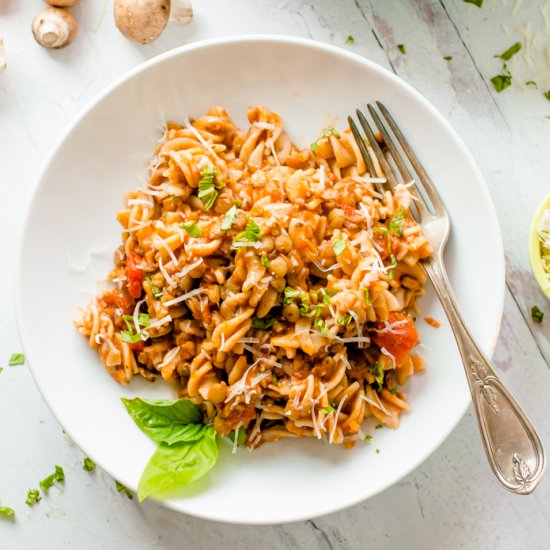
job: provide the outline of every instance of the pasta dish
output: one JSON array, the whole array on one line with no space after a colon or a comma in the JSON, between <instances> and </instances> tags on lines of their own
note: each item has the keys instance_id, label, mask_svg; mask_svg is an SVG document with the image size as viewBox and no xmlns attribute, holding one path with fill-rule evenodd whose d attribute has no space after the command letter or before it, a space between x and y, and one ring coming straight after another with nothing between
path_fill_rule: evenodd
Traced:
<instances>
[{"instance_id":1,"label":"pasta dish","mask_svg":"<svg viewBox=\"0 0 550 550\"><path fill-rule=\"evenodd\" d=\"M383 187L385 179L373 156L377 173L370 175L351 133L328 127L307 150L296 147L285 132L280 116L262 107L248 109L249 130L240 130L222 107L213 107L202 117L180 124L168 122L151 161L148 184L126 193L126 207L116 215L122 227L122 244L114 253L114 267L109 276L113 287L94 298L76 325L97 352L104 366L117 382L127 384L136 374L152 381L159 376L176 385L179 395L199 405L207 422L220 435L245 433L248 448L282 438L307 436L350 447L365 437L360 427L365 419L373 416L376 423L396 429L402 412L410 407L402 387L409 376L425 368L420 356L411 352L420 341L414 322L416 299L424 294L426 275L419 262L433 250L409 211L413 197L408 183L399 184L392 192Z\"/></svg>"}]
</instances>

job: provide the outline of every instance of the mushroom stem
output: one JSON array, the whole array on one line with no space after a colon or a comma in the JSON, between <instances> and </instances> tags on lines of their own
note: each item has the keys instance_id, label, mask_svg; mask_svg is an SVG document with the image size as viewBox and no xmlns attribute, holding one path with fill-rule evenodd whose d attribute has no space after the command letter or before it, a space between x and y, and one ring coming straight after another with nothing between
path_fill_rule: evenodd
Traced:
<instances>
[{"instance_id":1,"label":"mushroom stem","mask_svg":"<svg viewBox=\"0 0 550 550\"><path fill-rule=\"evenodd\" d=\"M34 19L32 25L33 34L37 42L41 45L47 48L61 48L66 46L72 42L77 30L77 25L73 16L65 9L50 7L38 14Z\"/></svg>"},{"instance_id":2,"label":"mushroom stem","mask_svg":"<svg viewBox=\"0 0 550 550\"><path fill-rule=\"evenodd\" d=\"M193 11L191 2L188 0L171 0L170 22L174 22L183 26L189 24L193 17Z\"/></svg>"}]
</instances>

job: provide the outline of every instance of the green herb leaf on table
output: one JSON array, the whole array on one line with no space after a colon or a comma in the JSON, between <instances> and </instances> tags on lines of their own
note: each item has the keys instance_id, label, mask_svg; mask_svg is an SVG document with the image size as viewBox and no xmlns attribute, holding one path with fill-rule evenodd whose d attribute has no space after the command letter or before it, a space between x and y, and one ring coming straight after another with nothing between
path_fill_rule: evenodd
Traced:
<instances>
[{"instance_id":1,"label":"green herb leaf on table","mask_svg":"<svg viewBox=\"0 0 550 550\"><path fill-rule=\"evenodd\" d=\"M503 74L498 75L494 77L490 80L497 93L499 93L510 86L512 82L512 76L505 62L503 65Z\"/></svg>"},{"instance_id":2,"label":"green herb leaf on table","mask_svg":"<svg viewBox=\"0 0 550 550\"><path fill-rule=\"evenodd\" d=\"M184 222L180 224L180 228L181 227L186 231L188 235L194 238L199 238L202 234L202 229L197 225L195 221L187 221L189 222Z\"/></svg>"},{"instance_id":3,"label":"green herb leaf on table","mask_svg":"<svg viewBox=\"0 0 550 550\"><path fill-rule=\"evenodd\" d=\"M346 44L354 44L355 42L355 40L353 36L352 35L348 35L346 39Z\"/></svg>"},{"instance_id":4,"label":"green herb leaf on table","mask_svg":"<svg viewBox=\"0 0 550 550\"><path fill-rule=\"evenodd\" d=\"M464 0L465 3L473 4L479 8L481 8L483 4L483 0Z\"/></svg>"},{"instance_id":5,"label":"green herb leaf on table","mask_svg":"<svg viewBox=\"0 0 550 550\"><path fill-rule=\"evenodd\" d=\"M397 44L397 47L401 54L405 55L406 53L406 49L404 44Z\"/></svg>"},{"instance_id":6,"label":"green herb leaf on table","mask_svg":"<svg viewBox=\"0 0 550 550\"><path fill-rule=\"evenodd\" d=\"M542 322L544 317L544 314L536 305L531 308L531 316L533 321L537 323L541 323Z\"/></svg>"},{"instance_id":7,"label":"green herb leaf on table","mask_svg":"<svg viewBox=\"0 0 550 550\"><path fill-rule=\"evenodd\" d=\"M133 500L133 494L131 490L127 487L121 483L119 481L115 480L115 484L116 488L119 493L121 492L125 494L128 498L128 499Z\"/></svg>"},{"instance_id":8,"label":"green herb leaf on table","mask_svg":"<svg viewBox=\"0 0 550 550\"><path fill-rule=\"evenodd\" d=\"M42 498L38 489L29 489L27 494L27 498L25 501L26 504L30 506L34 505L34 504L39 502Z\"/></svg>"},{"instance_id":9,"label":"green herb leaf on table","mask_svg":"<svg viewBox=\"0 0 550 550\"><path fill-rule=\"evenodd\" d=\"M232 226L235 220L238 213L238 209L236 205L233 205L226 213L222 221L221 228L222 231L228 231Z\"/></svg>"},{"instance_id":10,"label":"green herb leaf on table","mask_svg":"<svg viewBox=\"0 0 550 550\"><path fill-rule=\"evenodd\" d=\"M129 399L121 398L128 412L140 429L156 442L171 445L182 442L194 441L203 437L206 428L203 424L203 416L200 408L188 399L179 399L174 401L166 400L150 400L139 398Z\"/></svg>"},{"instance_id":11,"label":"green herb leaf on table","mask_svg":"<svg viewBox=\"0 0 550 550\"><path fill-rule=\"evenodd\" d=\"M14 353L16 354L12 354L8 362L9 367L10 366L14 366L23 365L25 362L25 355L21 353Z\"/></svg>"},{"instance_id":12,"label":"green herb leaf on table","mask_svg":"<svg viewBox=\"0 0 550 550\"><path fill-rule=\"evenodd\" d=\"M9 507L5 506L1 507L0 508L0 516L5 518L9 518L13 517L15 513L13 509Z\"/></svg>"},{"instance_id":13,"label":"green herb leaf on table","mask_svg":"<svg viewBox=\"0 0 550 550\"><path fill-rule=\"evenodd\" d=\"M56 482L64 485L65 478L64 469L56 464L54 473L48 476L39 482L40 487L45 494Z\"/></svg>"},{"instance_id":14,"label":"green herb leaf on table","mask_svg":"<svg viewBox=\"0 0 550 550\"><path fill-rule=\"evenodd\" d=\"M89 457L85 457L83 460L83 469L88 472L90 472L94 471L96 466L95 462L90 459Z\"/></svg>"},{"instance_id":15,"label":"green herb leaf on table","mask_svg":"<svg viewBox=\"0 0 550 550\"><path fill-rule=\"evenodd\" d=\"M521 50L522 46L520 42L517 42L514 44L509 48L501 54L497 56L505 61L509 60Z\"/></svg>"},{"instance_id":16,"label":"green herb leaf on table","mask_svg":"<svg viewBox=\"0 0 550 550\"><path fill-rule=\"evenodd\" d=\"M201 438L194 441L179 443L169 446L162 443L153 455L145 468L138 486L138 498L140 502L146 498L180 486L189 484L203 476L216 464L218 457L218 447L216 441L216 432L212 426L206 428Z\"/></svg>"}]
</instances>

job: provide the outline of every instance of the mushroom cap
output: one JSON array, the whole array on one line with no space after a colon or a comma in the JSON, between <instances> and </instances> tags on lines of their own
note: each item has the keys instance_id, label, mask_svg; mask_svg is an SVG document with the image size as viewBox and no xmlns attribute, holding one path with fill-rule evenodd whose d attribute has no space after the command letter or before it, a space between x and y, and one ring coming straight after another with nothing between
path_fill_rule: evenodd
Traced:
<instances>
[{"instance_id":1,"label":"mushroom cap","mask_svg":"<svg viewBox=\"0 0 550 550\"><path fill-rule=\"evenodd\" d=\"M38 43L44 47L56 49L62 48L71 43L75 36L77 31L77 23L71 13L63 9L50 6L35 16L32 23L32 30L34 37Z\"/></svg>"},{"instance_id":2,"label":"mushroom cap","mask_svg":"<svg viewBox=\"0 0 550 550\"><path fill-rule=\"evenodd\" d=\"M124 36L131 40L140 44L148 44L154 41L161 35L169 20L170 8L170 0L115 0L114 5L114 13L116 25Z\"/></svg>"},{"instance_id":3,"label":"mushroom cap","mask_svg":"<svg viewBox=\"0 0 550 550\"><path fill-rule=\"evenodd\" d=\"M45 0L48 4L54 7L57 7L68 8L76 6L79 2L81 0Z\"/></svg>"}]
</instances>

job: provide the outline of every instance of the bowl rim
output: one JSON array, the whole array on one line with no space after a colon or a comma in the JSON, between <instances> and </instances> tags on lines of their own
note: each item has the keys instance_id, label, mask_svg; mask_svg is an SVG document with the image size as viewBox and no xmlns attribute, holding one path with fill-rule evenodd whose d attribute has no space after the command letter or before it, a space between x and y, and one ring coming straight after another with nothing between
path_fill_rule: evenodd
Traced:
<instances>
[{"instance_id":1,"label":"bowl rim","mask_svg":"<svg viewBox=\"0 0 550 550\"><path fill-rule=\"evenodd\" d=\"M56 153L69 138L73 131L95 106L120 86L135 76L164 61L199 50L231 43L252 43L257 42L283 44L319 50L352 60L365 66L370 70L380 73L421 103L445 129L457 149L468 160L470 168L482 185L478 188L488 207L486 212L487 222L493 227L502 277L500 281L499 317L493 329L489 357L493 354L498 340L503 316L505 292L505 265L502 235L494 203L483 175L474 158L458 134L444 116L418 91L409 83L369 58L341 47L311 39L282 34L240 34L201 40L166 51L128 70L88 101L77 113L48 152L29 191L29 196L23 212L16 252L14 290L17 326L24 351L30 350L29 336L25 331L22 311L21 278L23 267L22 253L30 223L30 214L35 204L46 173ZM344 504L332 505L328 498L326 505L312 514L303 513L269 522L264 520L240 521L213 514L205 514L177 508L171 501L154 501L175 511L203 519L240 525L270 525L303 521L346 509L373 497L398 483L427 460L457 426L470 406L470 394L465 392L463 405L456 417L432 444L420 453L418 459L410 463L395 477L368 496L350 499ZM32 354L27 354L27 363L34 381L44 401L56 419L61 424L54 403L50 403L32 367ZM86 444L82 445L78 434L67 432L81 450L91 455ZM136 490L135 484L121 479L124 484ZM99 464L110 476L109 469Z\"/></svg>"},{"instance_id":2,"label":"bowl rim","mask_svg":"<svg viewBox=\"0 0 550 550\"><path fill-rule=\"evenodd\" d=\"M540 241L537 229L538 224L543 214L546 210L550 210L550 192L541 202L538 206L532 220L529 232L529 253L531 269L537 283L542 292L549 301L550 299L550 285L545 271L542 265L542 261L540 247Z\"/></svg>"}]
</instances>

